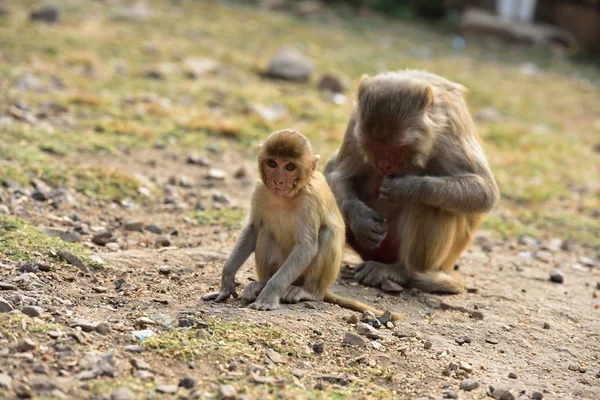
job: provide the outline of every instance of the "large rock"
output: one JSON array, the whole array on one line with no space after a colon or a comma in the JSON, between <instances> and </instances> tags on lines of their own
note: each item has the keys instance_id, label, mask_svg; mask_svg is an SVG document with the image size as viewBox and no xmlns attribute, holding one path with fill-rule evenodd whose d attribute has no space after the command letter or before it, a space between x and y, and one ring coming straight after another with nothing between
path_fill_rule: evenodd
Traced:
<instances>
[{"instance_id":1,"label":"large rock","mask_svg":"<svg viewBox=\"0 0 600 400\"><path fill-rule=\"evenodd\" d=\"M269 64L265 75L272 78L285 80L289 81L306 82L309 80L314 70L314 66L311 60L310 60L297 50L290 48L282 48L274 55Z\"/></svg>"}]
</instances>

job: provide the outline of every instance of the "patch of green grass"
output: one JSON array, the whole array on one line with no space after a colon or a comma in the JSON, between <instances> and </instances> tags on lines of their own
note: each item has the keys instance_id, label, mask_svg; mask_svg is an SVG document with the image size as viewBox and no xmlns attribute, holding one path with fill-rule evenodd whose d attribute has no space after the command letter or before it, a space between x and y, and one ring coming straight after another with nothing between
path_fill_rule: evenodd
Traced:
<instances>
[{"instance_id":1,"label":"patch of green grass","mask_svg":"<svg viewBox=\"0 0 600 400\"><path fill-rule=\"evenodd\" d=\"M13 334L17 332L23 332L23 325L27 329L24 331L34 334L39 334L48 332L53 330L58 331L64 330L63 326L53 323L47 322L40 318L32 318L21 315L15 315L3 313L0 316L0 333L2 333L4 337L10 336L9 333Z\"/></svg>"},{"instance_id":2,"label":"patch of green grass","mask_svg":"<svg viewBox=\"0 0 600 400\"><path fill-rule=\"evenodd\" d=\"M31 225L26 221L15 217L0 215L0 258L16 261L25 261L42 258L56 262L60 261L52 256L59 250L64 249L69 251L88 262L88 251L80 245L66 242L54 237L50 237L40 229Z\"/></svg>"},{"instance_id":3,"label":"patch of green grass","mask_svg":"<svg viewBox=\"0 0 600 400\"><path fill-rule=\"evenodd\" d=\"M192 218L196 219L201 225L213 226L218 225L233 229L238 229L242 227L246 217L247 211L242 209L225 208L220 210L214 209L210 209L202 211L192 211L187 214Z\"/></svg>"}]
</instances>

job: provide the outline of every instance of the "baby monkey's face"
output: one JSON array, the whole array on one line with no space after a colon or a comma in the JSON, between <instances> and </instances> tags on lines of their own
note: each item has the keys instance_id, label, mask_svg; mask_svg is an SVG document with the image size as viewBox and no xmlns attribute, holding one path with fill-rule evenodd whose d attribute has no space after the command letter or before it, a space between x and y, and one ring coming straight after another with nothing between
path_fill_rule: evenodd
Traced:
<instances>
[{"instance_id":1,"label":"baby monkey's face","mask_svg":"<svg viewBox=\"0 0 600 400\"><path fill-rule=\"evenodd\" d=\"M298 165L292 160L274 157L271 157L264 160L263 167L266 180L265 183L272 194L276 196L293 197L299 176L300 171Z\"/></svg>"}]
</instances>

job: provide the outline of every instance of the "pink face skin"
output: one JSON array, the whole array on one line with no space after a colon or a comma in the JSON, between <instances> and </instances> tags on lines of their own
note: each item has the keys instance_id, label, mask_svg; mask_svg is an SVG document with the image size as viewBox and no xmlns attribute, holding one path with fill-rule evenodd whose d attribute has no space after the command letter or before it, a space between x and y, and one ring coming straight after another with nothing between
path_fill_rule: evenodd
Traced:
<instances>
[{"instance_id":1,"label":"pink face skin","mask_svg":"<svg viewBox=\"0 0 600 400\"><path fill-rule=\"evenodd\" d=\"M408 158L410 151L410 147L405 145L391 145L369 144L368 148L370 153L375 161L375 165L377 169L382 175L387 176L395 174L405 169L409 162Z\"/></svg>"},{"instance_id":2,"label":"pink face skin","mask_svg":"<svg viewBox=\"0 0 600 400\"><path fill-rule=\"evenodd\" d=\"M271 193L276 196L289 197L292 193L299 175L300 171L297 165L292 161L285 159L272 157L265 160L263 166L266 179L266 184Z\"/></svg>"}]
</instances>

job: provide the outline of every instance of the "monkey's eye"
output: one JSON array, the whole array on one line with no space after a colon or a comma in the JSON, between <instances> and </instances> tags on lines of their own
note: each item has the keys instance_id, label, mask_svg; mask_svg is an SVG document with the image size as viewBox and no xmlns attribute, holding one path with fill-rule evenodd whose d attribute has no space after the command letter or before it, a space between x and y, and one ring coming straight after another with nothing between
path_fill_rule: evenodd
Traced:
<instances>
[{"instance_id":1,"label":"monkey's eye","mask_svg":"<svg viewBox=\"0 0 600 400\"><path fill-rule=\"evenodd\" d=\"M270 158L267 162L268 166L272 168L276 168L277 166L277 162L275 160L271 159Z\"/></svg>"},{"instance_id":2,"label":"monkey's eye","mask_svg":"<svg viewBox=\"0 0 600 400\"><path fill-rule=\"evenodd\" d=\"M288 171L294 171L296 168L295 164L291 163L290 163L286 165L285 169Z\"/></svg>"}]
</instances>

